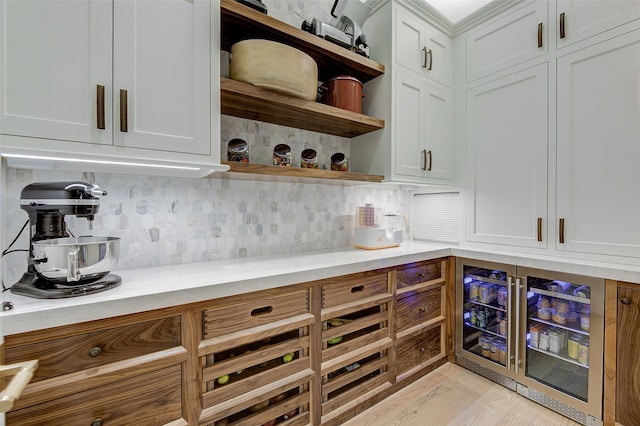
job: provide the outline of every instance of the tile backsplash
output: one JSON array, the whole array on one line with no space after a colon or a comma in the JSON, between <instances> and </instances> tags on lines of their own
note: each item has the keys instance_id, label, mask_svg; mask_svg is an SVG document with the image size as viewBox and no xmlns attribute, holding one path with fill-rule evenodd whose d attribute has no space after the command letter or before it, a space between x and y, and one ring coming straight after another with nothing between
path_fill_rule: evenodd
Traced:
<instances>
[{"instance_id":1,"label":"tile backsplash","mask_svg":"<svg viewBox=\"0 0 640 426\"><path fill-rule=\"evenodd\" d=\"M371 203L384 210L407 213L411 194L395 188L362 186L347 186L319 183L274 182L215 178L195 179L109 174L14 169L2 167L4 185L3 192L4 246L11 242L28 218L19 205L20 192L29 182L83 180L96 183L109 193L101 199L100 209L90 232L86 220L67 216L67 227L75 235L115 236L121 238L121 253L118 270L272 254L293 253L351 246L356 206ZM8 254L3 260L5 284L15 281L26 268L26 252ZM28 248L27 230L12 248L23 249Z\"/></svg>"},{"instance_id":2,"label":"tile backsplash","mask_svg":"<svg viewBox=\"0 0 640 426\"><path fill-rule=\"evenodd\" d=\"M20 209L19 200L22 188L32 182L82 180L96 183L109 192L102 200L91 232L85 220L67 216L67 226L74 235L112 236L121 238L121 255L117 269L121 270L173 264L195 263L209 260L300 252L351 246L356 206L371 203L383 210L409 214L412 193L381 185L342 185L329 182L299 183L292 181L237 180L217 177L200 179L15 169L4 164L0 167L2 187L2 250L13 240L27 219L26 212ZM293 165L298 167L302 148L314 148L318 153L320 168L328 168L331 154L337 152L349 153L349 139L231 117L223 116L221 122L222 158L226 158L226 143L234 137L248 141L252 162L267 163L275 143L288 143L293 148ZM329 21L333 0L265 0L270 15L298 27L303 19L317 18ZM26 269L27 255L23 251L6 255L2 260L2 278L7 286L16 281ZM14 249L28 249L28 230L15 243Z\"/></svg>"}]
</instances>

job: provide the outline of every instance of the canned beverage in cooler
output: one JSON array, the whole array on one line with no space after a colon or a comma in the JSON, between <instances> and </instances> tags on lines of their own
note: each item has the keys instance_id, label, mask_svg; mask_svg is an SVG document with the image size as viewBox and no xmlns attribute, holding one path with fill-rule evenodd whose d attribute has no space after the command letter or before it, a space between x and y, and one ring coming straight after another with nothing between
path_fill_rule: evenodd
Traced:
<instances>
[{"instance_id":1,"label":"canned beverage in cooler","mask_svg":"<svg viewBox=\"0 0 640 426\"><path fill-rule=\"evenodd\" d=\"M547 351L549 350L550 340L549 331L547 330L542 330L539 335L538 349L542 350Z\"/></svg>"},{"instance_id":2,"label":"canned beverage in cooler","mask_svg":"<svg viewBox=\"0 0 640 426\"><path fill-rule=\"evenodd\" d=\"M578 359L578 355L580 342L580 335L573 333L569 339L568 344L568 356L573 359Z\"/></svg>"},{"instance_id":3,"label":"canned beverage in cooler","mask_svg":"<svg viewBox=\"0 0 640 426\"><path fill-rule=\"evenodd\" d=\"M584 365L584 366L588 366L589 362L589 342L587 338L583 338L580 342L578 349L578 362Z\"/></svg>"},{"instance_id":4,"label":"canned beverage in cooler","mask_svg":"<svg viewBox=\"0 0 640 426\"><path fill-rule=\"evenodd\" d=\"M529 345L533 348L538 348L539 340L539 338L540 326L536 324L530 326L529 333Z\"/></svg>"}]
</instances>

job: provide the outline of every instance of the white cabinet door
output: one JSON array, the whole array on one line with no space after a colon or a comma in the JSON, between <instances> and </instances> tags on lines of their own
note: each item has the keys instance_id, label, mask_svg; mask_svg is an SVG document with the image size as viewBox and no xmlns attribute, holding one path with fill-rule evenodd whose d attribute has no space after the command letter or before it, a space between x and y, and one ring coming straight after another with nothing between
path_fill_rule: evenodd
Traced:
<instances>
[{"instance_id":1,"label":"white cabinet door","mask_svg":"<svg viewBox=\"0 0 640 426\"><path fill-rule=\"evenodd\" d=\"M425 76L446 86L450 86L451 78L451 60L452 45L450 37L439 31L420 18L401 8L396 8L396 30L395 42L396 62L421 76Z\"/></svg>"},{"instance_id":2,"label":"white cabinet door","mask_svg":"<svg viewBox=\"0 0 640 426\"><path fill-rule=\"evenodd\" d=\"M57 140L103 144L112 144L111 121L112 29L112 7L111 2L84 0L48 1L29 0L25 1L1 1L0 6L1 10L0 77L2 81L0 95L0 132L5 135L25 136L45 139L54 147ZM97 129L98 102L97 98L99 84L104 87L104 129Z\"/></svg>"},{"instance_id":3,"label":"white cabinet door","mask_svg":"<svg viewBox=\"0 0 640 426\"><path fill-rule=\"evenodd\" d=\"M472 241L528 247L546 248L545 233L547 212L548 80L547 62L526 70L468 90L467 95L467 154L466 239Z\"/></svg>"},{"instance_id":4,"label":"white cabinet door","mask_svg":"<svg viewBox=\"0 0 640 426\"><path fill-rule=\"evenodd\" d=\"M536 1L497 19L472 31L467 34L467 83L485 76L546 54L548 50L547 1Z\"/></svg>"},{"instance_id":5,"label":"white cabinet door","mask_svg":"<svg viewBox=\"0 0 640 426\"><path fill-rule=\"evenodd\" d=\"M114 16L114 113L117 123L114 130L114 145L119 146L209 155L211 151L210 117L211 111L211 2L204 0L164 0L160 2L152 2L145 0L115 0ZM127 129L120 118L125 105L127 114ZM120 94L126 91L127 105Z\"/></svg>"},{"instance_id":6,"label":"white cabinet door","mask_svg":"<svg viewBox=\"0 0 640 426\"><path fill-rule=\"evenodd\" d=\"M640 0L601 0L595 1L573 0L558 0L556 4L556 18L558 22L558 30L557 37L558 49L598 34L633 20L640 19Z\"/></svg>"},{"instance_id":7,"label":"white cabinet door","mask_svg":"<svg viewBox=\"0 0 640 426\"><path fill-rule=\"evenodd\" d=\"M395 131L394 139L395 151L395 173L401 179L419 178L420 181L437 179L446 180L451 179L452 132L451 121L452 109L449 91L431 86L420 79L419 80L399 71L396 75L395 88L395 104L393 124Z\"/></svg>"},{"instance_id":8,"label":"white cabinet door","mask_svg":"<svg viewBox=\"0 0 640 426\"><path fill-rule=\"evenodd\" d=\"M639 152L640 128L640 29L558 59L557 162L557 218L564 221L564 242L557 241L558 250L639 257L640 253L640 231L638 186L640 181Z\"/></svg>"}]
</instances>

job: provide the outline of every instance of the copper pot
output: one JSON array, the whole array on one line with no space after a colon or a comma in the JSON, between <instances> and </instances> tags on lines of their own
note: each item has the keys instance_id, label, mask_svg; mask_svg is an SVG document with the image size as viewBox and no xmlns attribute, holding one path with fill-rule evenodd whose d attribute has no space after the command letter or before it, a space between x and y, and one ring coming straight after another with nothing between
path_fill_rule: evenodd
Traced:
<instances>
[{"instance_id":1,"label":"copper pot","mask_svg":"<svg viewBox=\"0 0 640 426\"><path fill-rule=\"evenodd\" d=\"M363 84L356 78L348 76L338 76L327 81L323 87L325 91L323 97L323 102L326 104L358 113L362 113L362 99L364 96L362 93Z\"/></svg>"}]
</instances>

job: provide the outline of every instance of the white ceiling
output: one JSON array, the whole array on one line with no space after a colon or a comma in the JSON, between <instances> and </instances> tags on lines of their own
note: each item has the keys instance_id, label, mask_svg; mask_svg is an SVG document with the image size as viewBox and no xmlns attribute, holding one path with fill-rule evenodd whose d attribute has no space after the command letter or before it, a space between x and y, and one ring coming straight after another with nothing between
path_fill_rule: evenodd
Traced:
<instances>
[{"instance_id":1,"label":"white ceiling","mask_svg":"<svg viewBox=\"0 0 640 426\"><path fill-rule=\"evenodd\" d=\"M468 15L484 6L493 0L424 0L439 11L448 18L451 22L455 24Z\"/></svg>"}]
</instances>

